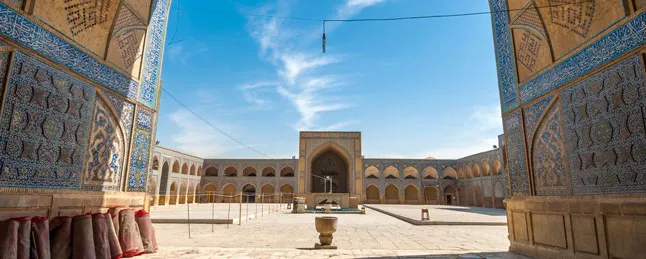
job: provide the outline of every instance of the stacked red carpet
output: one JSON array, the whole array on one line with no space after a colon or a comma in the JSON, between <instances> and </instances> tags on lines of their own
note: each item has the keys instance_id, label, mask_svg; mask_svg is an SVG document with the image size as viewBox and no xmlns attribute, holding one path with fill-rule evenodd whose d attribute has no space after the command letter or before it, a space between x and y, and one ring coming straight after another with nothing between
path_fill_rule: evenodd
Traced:
<instances>
[{"instance_id":1,"label":"stacked red carpet","mask_svg":"<svg viewBox=\"0 0 646 259\"><path fill-rule=\"evenodd\" d=\"M148 213L144 210L135 211L131 209L112 208L106 213L99 213L80 215L72 217L59 216L50 220L45 217L23 217L0 221L0 259L68 259L72 258L97 259L116 259L124 257L131 257L147 253L155 253L158 249L154 230Z\"/></svg>"}]
</instances>

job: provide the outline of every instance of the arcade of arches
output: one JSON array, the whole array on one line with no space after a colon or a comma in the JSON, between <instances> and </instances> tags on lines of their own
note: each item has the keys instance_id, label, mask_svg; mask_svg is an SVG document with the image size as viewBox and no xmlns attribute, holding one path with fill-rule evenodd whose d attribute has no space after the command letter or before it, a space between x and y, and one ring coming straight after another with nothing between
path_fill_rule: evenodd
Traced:
<instances>
[{"instance_id":1,"label":"arcade of arches","mask_svg":"<svg viewBox=\"0 0 646 259\"><path fill-rule=\"evenodd\" d=\"M454 160L424 159L372 159L361 156L361 132L300 132L300 157L293 159L204 159L158 146L153 155L156 164L150 184L154 205L180 204L198 202L224 202L241 200L227 196L244 194L243 202L270 202L283 201L298 195L323 192L346 193L366 204L441 204L503 208L503 199L509 196L501 148Z\"/></svg>"}]
</instances>

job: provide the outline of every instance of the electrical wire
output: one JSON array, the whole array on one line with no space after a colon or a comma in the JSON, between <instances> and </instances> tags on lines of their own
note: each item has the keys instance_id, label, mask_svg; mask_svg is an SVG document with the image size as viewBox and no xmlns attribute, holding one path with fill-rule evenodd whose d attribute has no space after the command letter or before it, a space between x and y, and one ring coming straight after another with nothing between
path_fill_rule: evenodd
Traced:
<instances>
[{"instance_id":1,"label":"electrical wire","mask_svg":"<svg viewBox=\"0 0 646 259\"><path fill-rule=\"evenodd\" d=\"M167 45L169 46L174 43L174 39L177 33L180 26L180 11L179 13L180 8L179 4L179 0L177 0L176 4L176 8L175 8L177 12L176 19L177 17L177 22L174 33L173 34L171 38L171 39ZM181 39L180 41L182 41Z\"/></svg>"},{"instance_id":2,"label":"electrical wire","mask_svg":"<svg viewBox=\"0 0 646 259\"><path fill-rule=\"evenodd\" d=\"M217 131L221 134L232 140L238 144L244 147L261 156L273 159L272 157L258 150L236 138L219 128L214 125L210 122L202 117L191 109L185 104L163 87L162 86L161 90L170 97L181 106L192 114L199 119Z\"/></svg>"}]
</instances>

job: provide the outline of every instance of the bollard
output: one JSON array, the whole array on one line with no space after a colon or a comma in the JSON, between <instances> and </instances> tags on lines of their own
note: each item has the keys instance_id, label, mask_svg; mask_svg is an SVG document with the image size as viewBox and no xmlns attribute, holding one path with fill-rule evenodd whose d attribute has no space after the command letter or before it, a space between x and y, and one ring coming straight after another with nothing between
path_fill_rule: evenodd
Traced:
<instances>
[{"instance_id":1,"label":"bollard","mask_svg":"<svg viewBox=\"0 0 646 259\"><path fill-rule=\"evenodd\" d=\"M211 223L212 227L212 232L214 232L214 212L215 202L212 202L212 225Z\"/></svg>"},{"instance_id":2,"label":"bollard","mask_svg":"<svg viewBox=\"0 0 646 259\"><path fill-rule=\"evenodd\" d=\"M241 225L242 219L241 221L242 217L242 198L243 192L240 192L240 196L239 209L239 225Z\"/></svg>"},{"instance_id":3,"label":"bollard","mask_svg":"<svg viewBox=\"0 0 646 259\"><path fill-rule=\"evenodd\" d=\"M428 209L422 209L421 213L422 219L421 219L422 221L426 220L430 220L429 215Z\"/></svg>"},{"instance_id":4,"label":"bollard","mask_svg":"<svg viewBox=\"0 0 646 259\"><path fill-rule=\"evenodd\" d=\"M187 205L187 217L188 229L189 239L191 238L191 234L190 221L190 203L185 204Z\"/></svg>"}]
</instances>

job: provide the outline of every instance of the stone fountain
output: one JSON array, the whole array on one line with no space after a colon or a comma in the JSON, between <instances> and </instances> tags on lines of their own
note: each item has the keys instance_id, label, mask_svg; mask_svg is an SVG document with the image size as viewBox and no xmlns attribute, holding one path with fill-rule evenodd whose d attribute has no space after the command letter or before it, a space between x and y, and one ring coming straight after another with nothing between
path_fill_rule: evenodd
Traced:
<instances>
[{"instance_id":1,"label":"stone fountain","mask_svg":"<svg viewBox=\"0 0 646 259\"><path fill-rule=\"evenodd\" d=\"M333 234L336 230L337 224L337 217L324 216L322 217L315 217L315 223L316 229L319 234L319 238L320 242L315 244L315 249L337 249L337 247L332 244Z\"/></svg>"}]
</instances>

